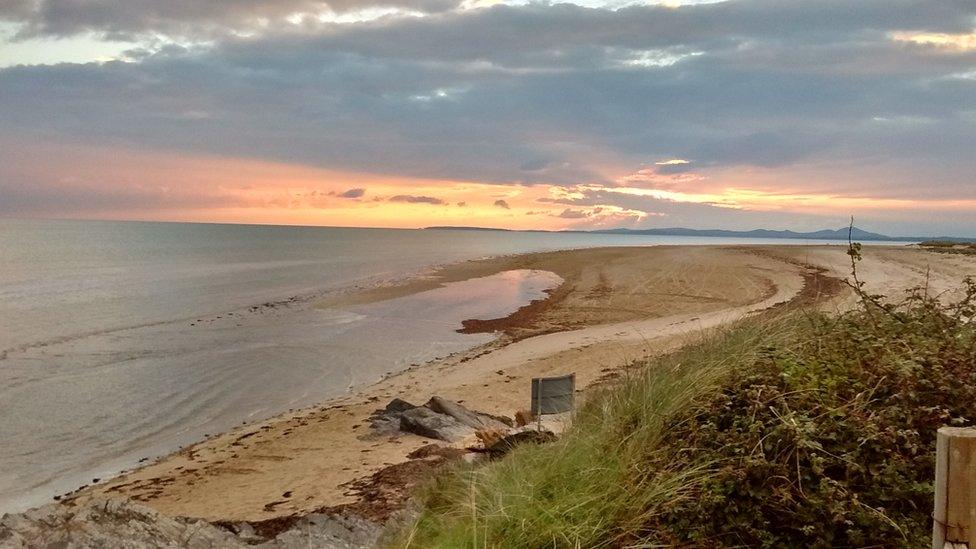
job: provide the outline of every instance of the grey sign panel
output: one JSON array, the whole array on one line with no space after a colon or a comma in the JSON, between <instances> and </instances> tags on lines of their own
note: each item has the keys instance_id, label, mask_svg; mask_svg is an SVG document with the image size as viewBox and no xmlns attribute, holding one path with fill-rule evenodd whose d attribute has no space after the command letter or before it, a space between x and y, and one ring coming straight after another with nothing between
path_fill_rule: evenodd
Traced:
<instances>
[{"instance_id":1,"label":"grey sign panel","mask_svg":"<svg viewBox=\"0 0 976 549\"><path fill-rule=\"evenodd\" d=\"M538 415L561 413L572 410L575 386L575 375L571 374L566 376L546 378L533 378L531 386L531 411Z\"/></svg>"}]
</instances>

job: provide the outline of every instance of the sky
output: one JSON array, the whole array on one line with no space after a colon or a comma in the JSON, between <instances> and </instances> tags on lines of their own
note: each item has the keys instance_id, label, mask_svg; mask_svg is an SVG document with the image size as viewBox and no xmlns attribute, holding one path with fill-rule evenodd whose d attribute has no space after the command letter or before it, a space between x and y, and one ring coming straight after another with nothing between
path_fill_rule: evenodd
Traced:
<instances>
[{"instance_id":1,"label":"sky","mask_svg":"<svg viewBox=\"0 0 976 549\"><path fill-rule=\"evenodd\" d=\"M501 0L0 0L0 217L124 219L390 227L465 225L528 229L565 229L669 227L814 230L844 226L852 214L860 227L889 234L976 236L976 3L972 0L733 0L710 2L587 0L571 3Z\"/></svg>"}]
</instances>

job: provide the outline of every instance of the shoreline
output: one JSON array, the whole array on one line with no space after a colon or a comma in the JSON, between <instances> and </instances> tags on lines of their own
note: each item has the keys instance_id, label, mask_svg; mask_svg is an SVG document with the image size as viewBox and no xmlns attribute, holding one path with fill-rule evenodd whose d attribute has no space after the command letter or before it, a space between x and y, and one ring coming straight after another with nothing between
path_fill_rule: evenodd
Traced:
<instances>
[{"instance_id":1,"label":"shoreline","mask_svg":"<svg viewBox=\"0 0 976 549\"><path fill-rule=\"evenodd\" d=\"M306 379L307 385L296 387L300 392L291 398L277 389L278 385L263 385L267 399L260 398L260 388L250 391L249 396L259 395L257 399L242 399L241 413L219 407L224 401L215 401L213 413L204 408L197 414L160 417L160 421L172 421L181 431L152 431L131 444L125 441L122 452L88 452L65 447L65 454L78 457L77 465L69 471L51 474L41 467L36 475L28 468L11 468L11 472L24 471L24 481L40 479L24 492L10 492L8 512L18 512L73 493L143 466L150 458L154 461L211 438L208 433L223 433L243 424L252 424L353 394L406 368L435 359L441 359L484 345L492 336L486 334L476 337L455 334L450 325L465 319L454 311L493 311L503 314L516 311L562 281L548 273L511 272L502 277L485 277L463 282L447 282L421 299L409 299L333 311L317 310L314 299L292 298L250 306L232 312L198 316L195 321L178 321L164 323L168 325L204 325L191 330L232 330L258 336L257 345L242 343L244 349L260 348L284 329L295 331L297 344L304 344L321 356L343 346L374 353L355 364L362 366L360 372L346 373L332 361L304 352L324 373ZM314 333L334 322L337 333L354 335L323 345L313 339ZM396 329L392 343L372 347L361 335L377 334L382 330ZM217 384L216 391L233 391L240 383ZM279 364L286 376L292 364L279 354ZM410 313L419 313L420 324L410 327ZM260 324L241 317L247 310ZM454 302L456 294L464 297L464 307ZM252 376L246 372L239 375L246 384ZM324 318L323 322L302 323L317 317ZM272 332L268 337L254 331L261 329ZM446 326L436 320L450 318ZM427 307L436 313L425 314Z\"/></svg>"},{"instance_id":2,"label":"shoreline","mask_svg":"<svg viewBox=\"0 0 976 549\"><path fill-rule=\"evenodd\" d=\"M409 281L394 288L373 288L351 298L354 303L368 303L392 298L396 292L416 292L487 270L502 272L517 264L521 268L574 255L647 255L646 260L664 252L674 262L684 252L699 256L685 262L697 270L701 264L730 263L741 267L737 290L749 289L738 300L698 291L689 298L676 291L664 305L620 311L612 302L620 280L583 273L579 264L594 266L594 261L558 264L564 282L544 300L538 300L501 319L473 319L461 329L501 330L499 338L468 351L406 369L347 395L213 436L137 469L68 496L68 501L96 496L127 496L167 514L198 517L213 521L232 520L269 521L322 509L356 505L359 496L351 485L397 463L429 442L411 434L386 440L363 439L365 417L395 396L421 402L435 391L481 411L511 415L527 397L527 378L560 373L568 366L576 369L581 389L614 375L633 360L674 349L698 333L798 297L810 283L803 278L808 268L819 265L821 276L836 278L841 261L824 261L823 255L844 257L838 247L740 246L703 246L694 251L683 247L603 248L534 253L477 260L440 267L432 277ZM584 302L607 301L601 315L575 303L585 289ZM231 505L219 499L232 495L243 500ZM810 302L823 304L820 295L806 295ZM830 305L839 306L840 297L829 296ZM698 280L680 281L695 290ZM668 308L680 310L675 314L659 314ZM802 259L816 251L814 261ZM553 299L563 286L563 297ZM337 303L319 303L315 306L333 306Z\"/></svg>"},{"instance_id":3,"label":"shoreline","mask_svg":"<svg viewBox=\"0 0 976 549\"><path fill-rule=\"evenodd\" d=\"M220 451L215 447L232 447L237 440L227 440L231 434L246 435L248 439L258 440L259 431L291 432L287 427L280 429L263 429L268 426L290 424L294 427L306 427L311 420L307 416L322 416L333 410L342 417L355 416L361 421L369 413L385 404L382 399L392 398L412 388L408 385L384 391L383 384L400 385L405 378L435 369L439 372L468 366L474 360L509 347L513 341L523 340L539 334L564 332L585 326L587 322L580 322L579 310L567 315L556 315L530 326L520 325L508 326L502 337L467 352L454 355L389 375L376 384L359 389L354 393L324 403L243 427L199 442L136 471L124 474L114 480L91 487L86 490L109 495L127 494L148 502L158 501L178 482L172 474L144 475L151 468L168 468L187 483L183 486L192 490L200 479L186 478L181 472L189 470L191 476L199 471L200 462L217 465L218 470L207 471L206 476L214 475L247 476L255 467L220 468L228 461L240 461L233 452ZM592 255L609 261L641 254L676 256L683 254L688 249L670 247L626 248L587 249L506 256L472 261L441 267L434 276L415 279L401 285L369 289L343 302L357 304L379 301L440 286L446 283L518 268L537 268L553 272L578 284L581 278L580 268L594 263ZM425 442L416 437L401 437L396 446L414 446L404 452L394 452L385 460L370 459L340 477L333 488L376 470L376 466L402 459L402 454L417 449L417 444ZM610 314L588 319L590 323L600 325L616 322L631 322L647 316L658 316L676 303L670 303L656 307L658 314L644 314L648 311L615 311L612 307L603 312ZM671 300L681 302L692 313L718 308L729 303L728 296L718 297L705 293L695 297L679 296ZM727 247L696 248L692 251L705 256L721 255L722 260L712 256L711 263L716 264L740 254L739 250ZM332 489L315 495L314 501L335 504L352 503L341 490ZM756 279L743 285L753 293L732 302L750 302L765 297L768 289ZM351 433L364 428L361 423L345 421L330 416L328 423L332 423L336 430ZM272 518L282 505L265 512L266 501L256 513L248 513L240 518L259 519ZM364 444L355 437L345 437L347 446L375 454L375 444ZM257 455L250 461L273 463L287 451ZM213 459L199 459L197 455L200 447L216 450ZM477 408L511 415L515 410L496 406L487 408L478 403ZM544 301L548 307L539 307L538 303L529 305L538 309L533 316L537 317L554 302L551 297ZM561 262L565 257L579 255L584 261ZM598 292L587 297L586 301L607 298ZM591 289L600 290L601 281L596 276ZM237 517L212 514L204 518L216 519ZM356 413L349 413L344 408L356 406ZM138 477L132 482L119 482L131 476ZM175 503L180 509L183 498L177 496ZM691 314L687 318L673 319L679 323L695 316ZM687 262L689 267L699 264L699 260ZM172 467L160 466L167 461L172 461ZM357 456L346 454L355 464ZM524 311L520 310L507 318L516 317ZM548 353L553 349L547 346L541 353ZM640 349L632 349L628 353L640 353ZM461 380L458 385L474 385ZM370 396L377 396L377 400L369 401ZM473 399L456 398L460 400L478 401ZM566 345L557 341L556 347ZM741 270L750 270L745 265Z\"/></svg>"}]
</instances>

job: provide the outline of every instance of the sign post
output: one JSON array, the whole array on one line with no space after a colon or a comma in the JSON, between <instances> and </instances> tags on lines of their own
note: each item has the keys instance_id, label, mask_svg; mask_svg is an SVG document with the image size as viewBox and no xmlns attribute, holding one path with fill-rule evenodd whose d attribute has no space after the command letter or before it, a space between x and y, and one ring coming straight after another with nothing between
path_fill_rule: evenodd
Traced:
<instances>
[{"instance_id":1,"label":"sign post","mask_svg":"<svg viewBox=\"0 0 976 549\"><path fill-rule=\"evenodd\" d=\"M935 494L933 521L933 549L976 549L976 505L976 428L942 427L937 431Z\"/></svg>"},{"instance_id":2,"label":"sign post","mask_svg":"<svg viewBox=\"0 0 976 549\"><path fill-rule=\"evenodd\" d=\"M570 374L565 376L544 378L533 378L531 388L531 410L539 419L544 414L554 414L571 411L574 404L575 382L575 374Z\"/></svg>"}]
</instances>

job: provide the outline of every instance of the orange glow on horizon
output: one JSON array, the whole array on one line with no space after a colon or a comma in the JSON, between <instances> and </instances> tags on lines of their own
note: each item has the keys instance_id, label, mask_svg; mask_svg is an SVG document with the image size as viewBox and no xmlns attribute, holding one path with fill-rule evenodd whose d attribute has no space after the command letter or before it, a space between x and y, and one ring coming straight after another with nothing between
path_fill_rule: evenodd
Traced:
<instances>
[{"instance_id":1,"label":"orange glow on horizon","mask_svg":"<svg viewBox=\"0 0 976 549\"><path fill-rule=\"evenodd\" d=\"M250 159L86 147L31 145L18 166L18 178L56 189L61 194L86 197L86 210L42 210L35 215L53 217L273 224L416 228L434 225L487 226L514 229L550 229L634 226L651 218L668 218L668 204L691 204L739 211L796 213L845 216L853 212L893 212L926 209L932 211L966 211L976 209L976 199L932 199L917 200L803 191L818 182L814 173L737 170L662 174L651 168L618 178L618 184L540 185L498 184L353 172ZM661 162L668 166L688 162L674 159ZM58 157L57 163L43 161Z\"/></svg>"}]
</instances>

